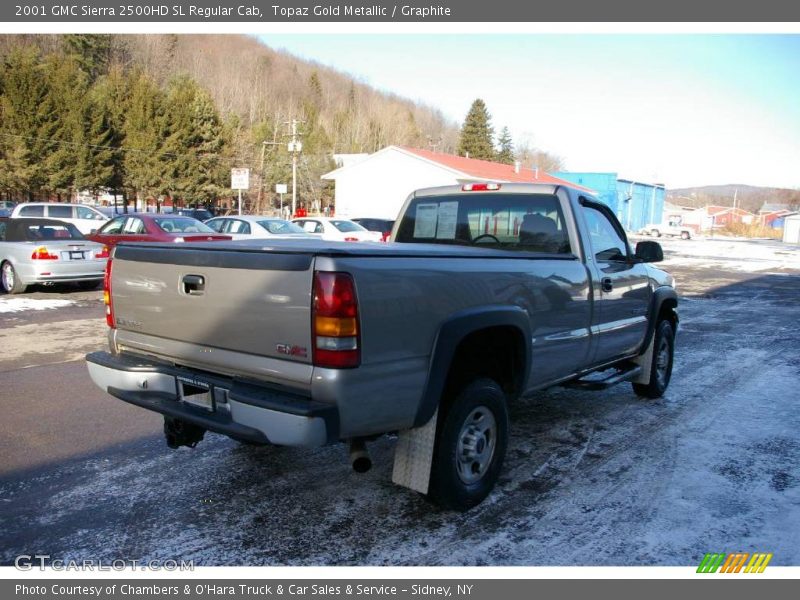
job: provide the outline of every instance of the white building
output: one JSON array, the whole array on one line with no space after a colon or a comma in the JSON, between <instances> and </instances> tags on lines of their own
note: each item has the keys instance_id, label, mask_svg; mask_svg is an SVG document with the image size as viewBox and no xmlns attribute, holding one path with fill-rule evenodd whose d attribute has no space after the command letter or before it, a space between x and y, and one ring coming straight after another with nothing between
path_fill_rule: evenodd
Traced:
<instances>
[{"instance_id":1,"label":"white building","mask_svg":"<svg viewBox=\"0 0 800 600\"><path fill-rule=\"evenodd\" d=\"M788 216L784 218L783 236L783 242L793 244L800 244L800 214Z\"/></svg>"},{"instance_id":2,"label":"white building","mask_svg":"<svg viewBox=\"0 0 800 600\"><path fill-rule=\"evenodd\" d=\"M322 176L323 180L335 180L335 215L347 218L372 218L395 219L410 193L417 189L479 181L508 182L536 182L575 186L571 183L551 176L540 170L473 159L402 146L389 146L360 160L346 161L342 167Z\"/></svg>"}]
</instances>

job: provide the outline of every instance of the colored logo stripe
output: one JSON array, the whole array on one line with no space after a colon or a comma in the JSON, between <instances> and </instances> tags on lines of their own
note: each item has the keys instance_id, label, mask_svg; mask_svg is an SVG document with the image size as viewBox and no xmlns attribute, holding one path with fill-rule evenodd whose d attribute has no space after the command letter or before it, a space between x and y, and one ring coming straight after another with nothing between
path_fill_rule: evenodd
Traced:
<instances>
[{"instance_id":1,"label":"colored logo stripe","mask_svg":"<svg viewBox=\"0 0 800 600\"><path fill-rule=\"evenodd\" d=\"M752 555L748 553L706 553L696 571L697 573L715 573L719 570L720 573L740 573L744 567L744 573L763 573L770 561L773 555L772 553L753 553Z\"/></svg>"},{"instance_id":2,"label":"colored logo stripe","mask_svg":"<svg viewBox=\"0 0 800 600\"><path fill-rule=\"evenodd\" d=\"M772 553L754 553L748 565L745 569L744 573L763 573L770 561L773 555Z\"/></svg>"},{"instance_id":3,"label":"colored logo stripe","mask_svg":"<svg viewBox=\"0 0 800 600\"><path fill-rule=\"evenodd\" d=\"M715 573L726 557L726 554L722 553L706 553L697 570L698 573Z\"/></svg>"}]
</instances>

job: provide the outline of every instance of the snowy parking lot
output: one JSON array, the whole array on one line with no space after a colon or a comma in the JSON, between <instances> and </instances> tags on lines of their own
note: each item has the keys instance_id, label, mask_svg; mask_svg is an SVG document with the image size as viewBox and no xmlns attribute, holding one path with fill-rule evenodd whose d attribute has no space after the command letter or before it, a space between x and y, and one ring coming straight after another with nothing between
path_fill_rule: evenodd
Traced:
<instances>
[{"instance_id":1,"label":"snowy parking lot","mask_svg":"<svg viewBox=\"0 0 800 600\"><path fill-rule=\"evenodd\" d=\"M697 565L706 552L773 552L772 565L800 565L800 248L769 241L717 239L663 241L666 269L677 278L681 318L673 379L665 398L654 401L637 398L627 383L600 393L555 388L518 401L511 408L512 435L503 475L494 493L481 505L464 515L440 510L415 493L390 484L394 439L383 438L370 445L375 467L365 475L353 473L340 445L311 450L244 446L212 433L195 449L168 450L162 439L160 417L108 397L90 383L80 355L105 346L100 293L39 291L19 299L0 295L0 391L5 415L0 428L0 564L10 564L18 554L48 554L59 559L185 559L200 565L384 565Z\"/></svg>"}]
</instances>

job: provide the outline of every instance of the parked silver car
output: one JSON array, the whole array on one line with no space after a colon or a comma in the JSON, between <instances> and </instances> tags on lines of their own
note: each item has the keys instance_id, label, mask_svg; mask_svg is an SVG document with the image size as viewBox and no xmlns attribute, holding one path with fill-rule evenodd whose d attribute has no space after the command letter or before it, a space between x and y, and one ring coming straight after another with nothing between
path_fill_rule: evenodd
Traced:
<instances>
[{"instance_id":1,"label":"parked silver car","mask_svg":"<svg viewBox=\"0 0 800 600\"><path fill-rule=\"evenodd\" d=\"M215 217L204 222L216 232L231 235L234 240L245 239L307 238L312 237L297 225L283 219L256 215L233 215L235 216Z\"/></svg>"},{"instance_id":2,"label":"parked silver car","mask_svg":"<svg viewBox=\"0 0 800 600\"><path fill-rule=\"evenodd\" d=\"M93 289L103 280L109 250L100 244L86 240L77 228L72 224L55 220L38 218L0 219L0 285L8 294L17 294L25 292L28 286L34 284L50 284L64 282L77 282L82 289Z\"/></svg>"}]
</instances>

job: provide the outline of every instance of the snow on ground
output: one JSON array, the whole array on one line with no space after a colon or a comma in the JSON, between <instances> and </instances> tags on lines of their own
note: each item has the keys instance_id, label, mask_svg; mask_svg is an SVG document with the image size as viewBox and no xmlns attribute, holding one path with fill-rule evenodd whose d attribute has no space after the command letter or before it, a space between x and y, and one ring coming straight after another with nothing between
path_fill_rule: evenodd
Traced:
<instances>
[{"instance_id":1,"label":"snow on ground","mask_svg":"<svg viewBox=\"0 0 800 600\"><path fill-rule=\"evenodd\" d=\"M39 298L0 296L0 313L18 313L28 311L39 311L57 309L75 304L74 300L62 299Z\"/></svg>"},{"instance_id":2,"label":"snow on ground","mask_svg":"<svg viewBox=\"0 0 800 600\"><path fill-rule=\"evenodd\" d=\"M683 240L662 238L658 240L664 250L665 259L662 265L667 269L674 266L711 269L715 268L728 269L740 272L752 273L787 270L800 270L800 246L784 244L773 240L751 240L732 238L707 238L701 239Z\"/></svg>"},{"instance_id":3,"label":"snow on ground","mask_svg":"<svg viewBox=\"0 0 800 600\"><path fill-rule=\"evenodd\" d=\"M205 565L697 565L706 552L774 552L773 565L800 565L800 339L800 271L785 266L797 263L796 251L770 243L700 240L665 242L666 264L681 283L681 319L672 384L664 398L652 401L637 398L627 384L597 393L556 387L511 404L511 439L499 486L484 503L464 515L437 509L417 494L390 484L394 439L386 436L370 444L375 467L363 476L351 472L343 446L308 449L247 447L211 433L196 449L167 450L156 426L150 436L111 449L0 477L0 564L9 564L15 555L33 550L63 559L182 559Z\"/></svg>"}]
</instances>

